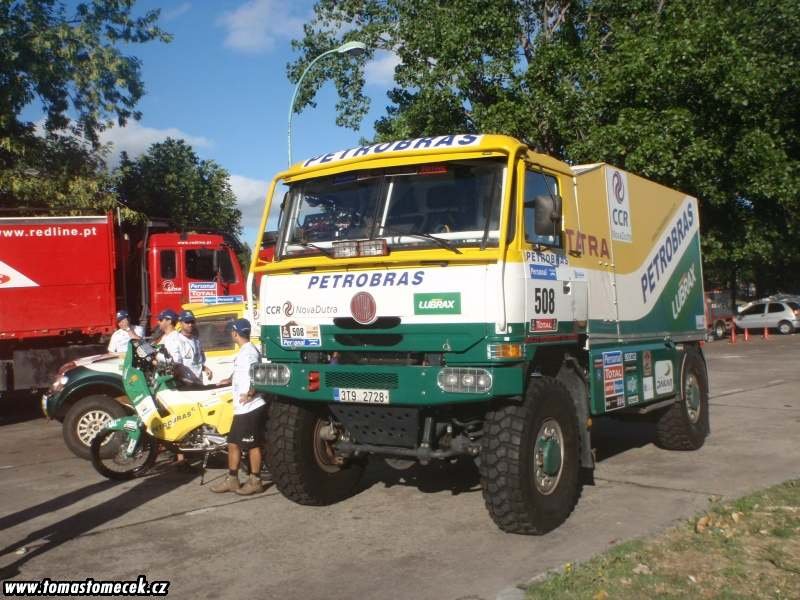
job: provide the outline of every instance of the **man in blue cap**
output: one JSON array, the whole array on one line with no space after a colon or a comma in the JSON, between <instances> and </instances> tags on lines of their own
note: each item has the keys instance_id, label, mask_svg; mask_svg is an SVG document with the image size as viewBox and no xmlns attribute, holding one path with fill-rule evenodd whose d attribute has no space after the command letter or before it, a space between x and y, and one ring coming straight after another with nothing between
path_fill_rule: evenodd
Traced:
<instances>
[{"instance_id":1,"label":"man in blue cap","mask_svg":"<svg viewBox=\"0 0 800 600\"><path fill-rule=\"evenodd\" d=\"M180 362L176 361L176 364L182 364L192 373L193 377L197 379L198 383L202 383L202 376L204 372L210 380L213 376L212 371L206 365L206 358L199 337L195 328L196 322L195 316L191 310L183 310L178 319L181 324L180 339Z\"/></svg>"},{"instance_id":2,"label":"man in blue cap","mask_svg":"<svg viewBox=\"0 0 800 600\"><path fill-rule=\"evenodd\" d=\"M116 314L116 321L118 329L111 336L108 347L108 353L123 354L127 351L128 344L131 339L140 339L140 336L130 324L128 311L124 310L119 310Z\"/></svg>"},{"instance_id":3,"label":"man in blue cap","mask_svg":"<svg viewBox=\"0 0 800 600\"><path fill-rule=\"evenodd\" d=\"M254 344L250 343L251 325L247 319L238 319L229 323L227 327L231 334L231 338L240 348L234 362L234 371L231 377L220 382L225 385L231 384L233 388L234 416L230 431L227 436L228 446L228 473L223 481L211 487L212 491L218 493L235 492L241 495L248 495L263 492L265 488L260 476L262 459L263 435L266 417L266 404L263 398L254 394L250 378L250 366L260 361L260 353ZM243 485L239 483L238 472L242 451L248 452L250 476Z\"/></svg>"},{"instance_id":4,"label":"man in blue cap","mask_svg":"<svg viewBox=\"0 0 800 600\"><path fill-rule=\"evenodd\" d=\"M159 328L163 334L158 342L163 345L172 358L175 363L182 364L180 352L181 345L180 334L175 327L177 322L178 316L173 310L168 308L161 311L157 317Z\"/></svg>"}]
</instances>

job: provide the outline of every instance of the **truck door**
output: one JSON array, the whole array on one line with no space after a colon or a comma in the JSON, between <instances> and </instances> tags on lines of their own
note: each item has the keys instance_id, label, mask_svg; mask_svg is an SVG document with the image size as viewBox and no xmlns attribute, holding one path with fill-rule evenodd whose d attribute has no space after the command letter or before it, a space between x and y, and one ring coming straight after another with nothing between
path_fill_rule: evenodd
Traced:
<instances>
[{"instance_id":1,"label":"truck door","mask_svg":"<svg viewBox=\"0 0 800 600\"><path fill-rule=\"evenodd\" d=\"M585 319L586 295L586 282L576 282L564 247L560 221L552 221L552 231L543 231L540 226L537 232L537 210L541 211L552 205L560 207L561 197L557 177L528 167L525 172L523 198L526 292L525 313L529 336L536 338L543 337L542 341L557 335L567 335L571 337L575 334L576 313L583 312Z\"/></svg>"}]
</instances>

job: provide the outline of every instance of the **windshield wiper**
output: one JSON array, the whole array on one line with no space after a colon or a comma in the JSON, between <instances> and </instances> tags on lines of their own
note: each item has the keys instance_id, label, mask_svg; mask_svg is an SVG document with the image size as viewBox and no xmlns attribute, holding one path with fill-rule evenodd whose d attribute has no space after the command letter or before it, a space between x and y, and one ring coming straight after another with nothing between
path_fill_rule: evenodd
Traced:
<instances>
[{"instance_id":1,"label":"windshield wiper","mask_svg":"<svg viewBox=\"0 0 800 600\"><path fill-rule=\"evenodd\" d=\"M382 236L388 236L404 237L402 236L415 237L430 240L432 241L441 247L449 250L457 254L462 254L462 252L452 243L444 239L435 236L429 233L405 232L400 232L384 226L380 228L383 230Z\"/></svg>"},{"instance_id":2,"label":"windshield wiper","mask_svg":"<svg viewBox=\"0 0 800 600\"><path fill-rule=\"evenodd\" d=\"M327 248L322 247L313 243L307 242L293 242L294 245L298 245L304 248L312 248L319 251L321 253L330 258L335 258L333 251Z\"/></svg>"}]
</instances>

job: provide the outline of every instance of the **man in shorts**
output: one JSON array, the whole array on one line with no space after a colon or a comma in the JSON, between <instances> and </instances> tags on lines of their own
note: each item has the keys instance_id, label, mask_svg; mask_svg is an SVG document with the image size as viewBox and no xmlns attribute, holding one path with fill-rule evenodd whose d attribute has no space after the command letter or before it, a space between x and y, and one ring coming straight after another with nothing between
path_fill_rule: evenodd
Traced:
<instances>
[{"instance_id":1,"label":"man in shorts","mask_svg":"<svg viewBox=\"0 0 800 600\"><path fill-rule=\"evenodd\" d=\"M264 399L253 393L250 377L250 366L260 361L260 352L250 340L251 326L247 319L238 319L228 324L232 339L239 347L239 351L234 361L234 371L231 377L219 383L226 385L233 384L234 416L230 431L227 436L228 446L228 473L224 480L211 487L212 491L218 493L235 492L241 495L248 495L263 492L265 488L260 476L262 459L263 435L266 417L266 405ZM238 472L242 451L248 454L250 469L249 479L243 484L239 483Z\"/></svg>"}]
</instances>

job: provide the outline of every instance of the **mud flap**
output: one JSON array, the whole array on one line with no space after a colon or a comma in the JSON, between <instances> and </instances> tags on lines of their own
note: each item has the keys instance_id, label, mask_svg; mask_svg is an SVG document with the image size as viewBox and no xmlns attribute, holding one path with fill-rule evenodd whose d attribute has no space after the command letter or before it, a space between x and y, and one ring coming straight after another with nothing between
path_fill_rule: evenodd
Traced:
<instances>
[{"instance_id":1,"label":"mud flap","mask_svg":"<svg viewBox=\"0 0 800 600\"><path fill-rule=\"evenodd\" d=\"M580 365L571 357L567 357L562 364L556 377L568 390L575 406L578 423L578 428L580 439L580 463L582 468L593 469L595 464L592 452L590 431L587 425L589 417L588 406L589 398L588 385L580 370Z\"/></svg>"}]
</instances>

